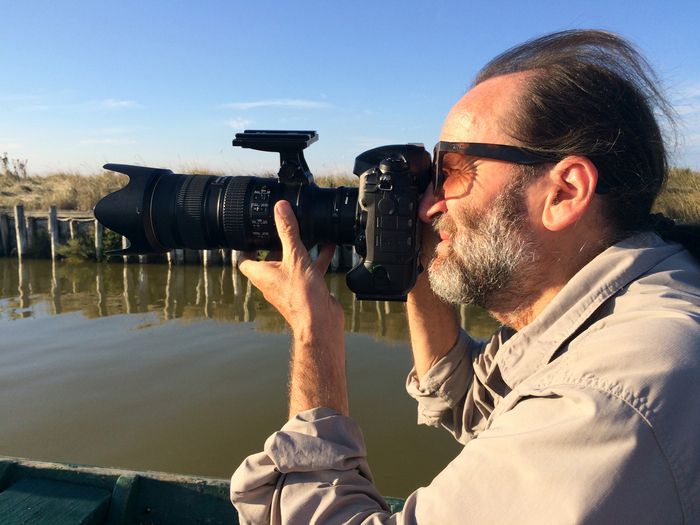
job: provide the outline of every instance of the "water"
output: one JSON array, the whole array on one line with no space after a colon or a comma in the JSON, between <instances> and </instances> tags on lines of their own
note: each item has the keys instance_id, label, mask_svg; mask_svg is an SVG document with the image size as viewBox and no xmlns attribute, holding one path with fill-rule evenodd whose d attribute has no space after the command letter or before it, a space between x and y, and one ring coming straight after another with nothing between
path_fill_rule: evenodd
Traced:
<instances>
[{"instance_id":1,"label":"water","mask_svg":"<svg viewBox=\"0 0 700 525\"><path fill-rule=\"evenodd\" d=\"M286 421L286 394L289 336L283 320L241 274L227 267L101 264L70 264L0 259L0 454L43 460L228 478L246 455L261 450L265 438ZM346 314L346 338L351 414L361 423L368 447L370 465L381 493L403 497L431 480L459 451L459 445L444 431L415 425L415 404L404 391L405 376L412 365L403 303L357 302L346 288L343 275L329 275L328 285L344 306ZM480 311L461 310L463 322L474 335L486 337L496 325Z\"/></svg>"}]
</instances>

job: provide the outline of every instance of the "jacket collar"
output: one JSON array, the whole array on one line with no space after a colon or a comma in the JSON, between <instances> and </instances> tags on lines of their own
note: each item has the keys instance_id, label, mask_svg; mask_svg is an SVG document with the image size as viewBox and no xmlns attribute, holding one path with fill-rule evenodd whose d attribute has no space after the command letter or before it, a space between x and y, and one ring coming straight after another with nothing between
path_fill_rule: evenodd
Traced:
<instances>
[{"instance_id":1,"label":"jacket collar","mask_svg":"<svg viewBox=\"0 0 700 525\"><path fill-rule=\"evenodd\" d=\"M549 363L554 355L570 337L576 333L602 304L631 282L666 258L682 250L680 245L666 243L654 233L641 233L628 238L612 246L597 256L579 271L531 323L508 339L498 351L496 358L504 381L513 388Z\"/></svg>"}]
</instances>

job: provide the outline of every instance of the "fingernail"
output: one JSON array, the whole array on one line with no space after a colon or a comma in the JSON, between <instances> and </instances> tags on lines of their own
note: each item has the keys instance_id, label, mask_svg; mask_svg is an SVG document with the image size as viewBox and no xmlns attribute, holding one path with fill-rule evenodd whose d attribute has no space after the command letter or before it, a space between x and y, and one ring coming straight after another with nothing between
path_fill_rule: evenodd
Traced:
<instances>
[{"instance_id":1,"label":"fingernail","mask_svg":"<svg viewBox=\"0 0 700 525\"><path fill-rule=\"evenodd\" d=\"M285 222L286 222L289 216L290 211L290 207L286 201L278 201L276 205L275 204L275 209L279 216L285 220Z\"/></svg>"}]
</instances>

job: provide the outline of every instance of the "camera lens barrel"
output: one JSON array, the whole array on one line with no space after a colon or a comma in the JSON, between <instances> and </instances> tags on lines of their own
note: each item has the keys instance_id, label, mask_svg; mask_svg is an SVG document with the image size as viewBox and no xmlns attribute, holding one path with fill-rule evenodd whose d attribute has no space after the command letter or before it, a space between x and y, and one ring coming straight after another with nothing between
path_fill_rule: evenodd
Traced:
<instances>
[{"instance_id":1,"label":"camera lens barrel","mask_svg":"<svg viewBox=\"0 0 700 525\"><path fill-rule=\"evenodd\" d=\"M176 248L204 249L229 248L238 250L273 249L280 247L274 221L274 206L280 199L289 201L298 220L302 239L307 246L319 243L351 244L355 243L357 188L320 188L314 184L297 185L283 184L278 179L246 176L241 177L175 174L167 170L129 170L129 165L120 167L131 178L129 186L104 198L94 210L107 227L112 226L111 218L125 215L125 206L133 199L121 194L138 186L143 195L142 203L134 220L113 229L132 240L133 253L161 252ZM154 232L147 241L133 242L140 231Z\"/></svg>"}]
</instances>

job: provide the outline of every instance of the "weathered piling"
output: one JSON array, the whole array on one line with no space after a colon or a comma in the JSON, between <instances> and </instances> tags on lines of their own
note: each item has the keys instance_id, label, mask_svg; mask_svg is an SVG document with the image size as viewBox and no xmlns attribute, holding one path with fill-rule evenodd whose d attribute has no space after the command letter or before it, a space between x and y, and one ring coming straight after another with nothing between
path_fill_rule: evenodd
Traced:
<instances>
[{"instance_id":1,"label":"weathered piling","mask_svg":"<svg viewBox=\"0 0 700 525\"><path fill-rule=\"evenodd\" d=\"M33 257L49 257L54 261L58 260L61 245L69 240L85 242L87 231L93 237L92 242L96 261L105 260L105 244L108 238L104 226L96 220L91 212L60 210L55 206L51 206L48 211L25 210L24 206L20 204L11 209L0 209L0 256ZM177 249L169 251L164 257L136 256L120 256L123 263L141 263L167 261L169 265L190 264L230 266L237 267L240 255L240 251L222 248L210 250ZM351 246L337 246L330 265L330 271L344 271L360 261ZM121 237L121 247L125 249L128 245L128 239ZM313 247L310 251L313 259L317 257L317 248Z\"/></svg>"},{"instance_id":2,"label":"weathered piling","mask_svg":"<svg viewBox=\"0 0 700 525\"><path fill-rule=\"evenodd\" d=\"M19 259L26 255L28 242L25 219L24 206L20 204L15 206L15 222L16 244L17 255Z\"/></svg>"},{"instance_id":3,"label":"weathered piling","mask_svg":"<svg viewBox=\"0 0 700 525\"><path fill-rule=\"evenodd\" d=\"M103 246L104 227L100 222L95 219L94 221L95 235L94 239L95 257L98 262L102 260L104 251Z\"/></svg>"},{"instance_id":4,"label":"weathered piling","mask_svg":"<svg viewBox=\"0 0 700 525\"><path fill-rule=\"evenodd\" d=\"M72 219L68 219L69 229L69 235L71 240L75 240L77 235L76 232L76 223L77 222Z\"/></svg>"},{"instance_id":5,"label":"weathered piling","mask_svg":"<svg viewBox=\"0 0 700 525\"><path fill-rule=\"evenodd\" d=\"M2 255L6 256L10 255L10 237L9 239L10 231L8 217L4 214L0 214L0 248L2 251Z\"/></svg>"},{"instance_id":6,"label":"weathered piling","mask_svg":"<svg viewBox=\"0 0 700 525\"><path fill-rule=\"evenodd\" d=\"M121 240L121 248L125 250L128 246L128 239L122 235ZM129 261L129 257L125 255L122 258L124 263L128 263Z\"/></svg>"},{"instance_id":7,"label":"weathered piling","mask_svg":"<svg viewBox=\"0 0 700 525\"><path fill-rule=\"evenodd\" d=\"M202 262L203 266L209 266L216 262L217 256L218 254L218 250L202 250Z\"/></svg>"},{"instance_id":8,"label":"weathered piling","mask_svg":"<svg viewBox=\"0 0 700 525\"><path fill-rule=\"evenodd\" d=\"M50 247L51 259L55 261L57 257L58 253L59 237L59 229L58 222L57 209L55 206L51 206L49 210L49 221L48 226Z\"/></svg>"},{"instance_id":9,"label":"weathered piling","mask_svg":"<svg viewBox=\"0 0 700 525\"><path fill-rule=\"evenodd\" d=\"M167 252L167 260L170 265L177 265L184 264L184 249L175 249Z\"/></svg>"}]
</instances>

